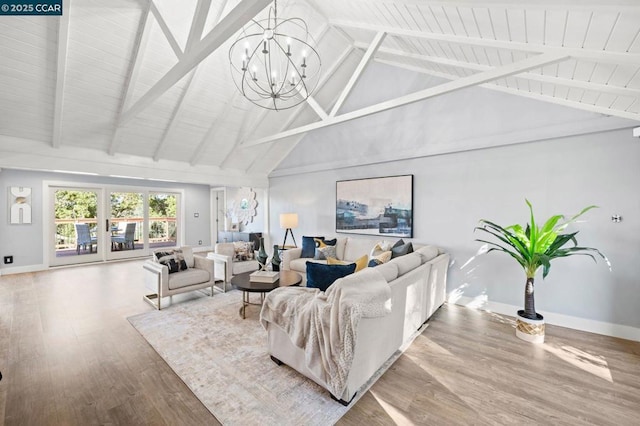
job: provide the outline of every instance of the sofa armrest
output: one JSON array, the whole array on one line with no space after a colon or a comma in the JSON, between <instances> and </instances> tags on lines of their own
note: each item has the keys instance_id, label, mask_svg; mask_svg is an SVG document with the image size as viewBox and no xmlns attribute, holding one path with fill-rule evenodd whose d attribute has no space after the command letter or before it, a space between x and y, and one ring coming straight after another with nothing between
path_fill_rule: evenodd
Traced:
<instances>
[{"instance_id":1,"label":"sofa armrest","mask_svg":"<svg viewBox=\"0 0 640 426\"><path fill-rule=\"evenodd\" d=\"M144 262L143 266L145 278L145 285L150 289L155 289L159 297L168 290L168 267L159 263L150 260Z\"/></svg>"},{"instance_id":2,"label":"sofa armrest","mask_svg":"<svg viewBox=\"0 0 640 426\"><path fill-rule=\"evenodd\" d=\"M210 280L208 281L213 284L216 280L215 273L215 260L206 257L200 256L194 256L194 268L198 269L205 270L209 273Z\"/></svg>"},{"instance_id":3,"label":"sofa armrest","mask_svg":"<svg viewBox=\"0 0 640 426\"><path fill-rule=\"evenodd\" d=\"M290 263L292 260L300 258L302 253L302 248L295 248L291 249L282 251L281 256L282 261L281 266L281 270L290 270Z\"/></svg>"},{"instance_id":4,"label":"sofa armrest","mask_svg":"<svg viewBox=\"0 0 640 426\"><path fill-rule=\"evenodd\" d=\"M226 283L230 282L232 276L233 270L233 261L232 257L226 255L214 253L209 253L207 256L208 259L213 261L216 265L214 273L218 275L214 277L217 279L221 279Z\"/></svg>"}]
</instances>

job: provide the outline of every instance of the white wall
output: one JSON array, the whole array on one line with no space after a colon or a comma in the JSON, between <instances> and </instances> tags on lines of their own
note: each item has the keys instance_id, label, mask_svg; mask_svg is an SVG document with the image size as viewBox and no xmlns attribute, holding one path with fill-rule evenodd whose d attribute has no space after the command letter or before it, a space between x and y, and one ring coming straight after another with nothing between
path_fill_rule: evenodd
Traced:
<instances>
[{"instance_id":1,"label":"white wall","mask_svg":"<svg viewBox=\"0 0 640 426\"><path fill-rule=\"evenodd\" d=\"M0 209L0 256L14 255L14 265L8 265L0 264L0 268L8 268L27 267L33 265L42 265L44 244L46 244L43 233L43 181L59 181L81 183L179 189L184 189L185 222L184 227L185 233L184 238L185 244L196 246L202 241L202 246L211 246L210 217L210 193L208 185L181 184L144 180L122 179L93 176L37 172L31 171L3 169L0 173L0 201L7 207L8 199L8 188L12 186L32 187L32 201L33 223L29 225L10 225L8 217L8 207ZM199 217L195 218L193 213L199 213Z\"/></svg>"},{"instance_id":2,"label":"white wall","mask_svg":"<svg viewBox=\"0 0 640 426\"><path fill-rule=\"evenodd\" d=\"M501 224L525 223L528 219L525 197L532 201L538 218L545 218L555 213L573 214L592 203L601 207L587 214L587 222L579 224L579 244L600 248L609 258L613 267L610 272L604 262L594 263L587 257L574 257L555 261L546 280L538 279L536 285L537 310L640 328L640 285L637 278L640 261L640 140L632 138L630 129L612 131L525 144L333 170L270 178L270 229L278 230L277 218L281 212L294 211L299 214L300 227L294 231L300 245L302 235L335 235L335 180L407 174L414 174L414 241L439 245L453 255L447 290L468 297L487 297L489 301L522 306L525 276L517 264L505 255L491 254L469 262L481 245L473 240L482 234L472 232L479 219L486 218ZM622 214L623 222L616 224L611 222L612 214ZM307 147L308 154L312 155L312 147ZM274 231L275 238L283 237Z\"/></svg>"}]
</instances>

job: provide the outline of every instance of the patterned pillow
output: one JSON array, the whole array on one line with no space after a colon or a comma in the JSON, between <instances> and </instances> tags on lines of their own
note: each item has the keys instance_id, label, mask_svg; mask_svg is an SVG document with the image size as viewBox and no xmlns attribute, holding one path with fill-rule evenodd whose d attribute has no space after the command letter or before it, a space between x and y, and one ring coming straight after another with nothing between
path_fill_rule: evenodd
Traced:
<instances>
[{"instance_id":1,"label":"patterned pillow","mask_svg":"<svg viewBox=\"0 0 640 426\"><path fill-rule=\"evenodd\" d=\"M234 261L242 261L251 260L255 259L254 246L253 242L234 242Z\"/></svg>"},{"instance_id":2,"label":"patterned pillow","mask_svg":"<svg viewBox=\"0 0 640 426\"><path fill-rule=\"evenodd\" d=\"M315 253L314 259L317 260L325 260L330 257L335 258L337 257L337 250L336 246L333 246L327 245L325 246L316 248Z\"/></svg>"},{"instance_id":3,"label":"patterned pillow","mask_svg":"<svg viewBox=\"0 0 640 426\"><path fill-rule=\"evenodd\" d=\"M167 266L169 274L175 273L183 270L187 270L188 268L181 249L176 249L174 250L161 251L154 253L158 263Z\"/></svg>"},{"instance_id":4,"label":"patterned pillow","mask_svg":"<svg viewBox=\"0 0 640 426\"><path fill-rule=\"evenodd\" d=\"M372 249L369 256L372 258L377 256L387 251L391 250L392 246L391 242L382 240L376 243Z\"/></svg>"}]
</instances>

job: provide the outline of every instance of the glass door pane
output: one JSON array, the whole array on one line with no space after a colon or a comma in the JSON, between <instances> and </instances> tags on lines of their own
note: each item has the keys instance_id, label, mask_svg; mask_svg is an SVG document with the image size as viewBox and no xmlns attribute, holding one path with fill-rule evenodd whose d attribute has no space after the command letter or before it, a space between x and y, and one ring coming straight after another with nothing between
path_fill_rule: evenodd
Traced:
<instances>
[{"instance_id":1,"label":"glass door pane","mask_svg":"<svg viewBox=\"0 0 640 426\"><path fill-rule=\"evenodd\" d=\"M145 248L144 233L144 194L139 192L118 192L112 191L110 195L109 203L110 207L109 218L109 234L111 241L109 247L109 258L120 258L140 256Z\"/></svg>"},{"instance_id":2,"label":"glass door pane","mask_svg":"<svg viewBox=\"0 0 640 426\"><path fill-rule=\"evenodd\" d=\"M161 247L173 247L177 246L178 240L179 225L177 220L178 216L179 195L170 193L149 193L149 245L151 250Z\"/></svg>"},{"instance_id":3,"label":"glass door pane","mask_svg":"<svg viewBox=\"0 0 640 426\"><path fill-rule=\"evenodd\" d=\"M59 265L79 263L101 260L100 244L102 234L99 230L99 196L101 191L97 189L52 188L51 192L54 206L53 223L53 251L52 264Z\"/></svg>"}]
</instances>

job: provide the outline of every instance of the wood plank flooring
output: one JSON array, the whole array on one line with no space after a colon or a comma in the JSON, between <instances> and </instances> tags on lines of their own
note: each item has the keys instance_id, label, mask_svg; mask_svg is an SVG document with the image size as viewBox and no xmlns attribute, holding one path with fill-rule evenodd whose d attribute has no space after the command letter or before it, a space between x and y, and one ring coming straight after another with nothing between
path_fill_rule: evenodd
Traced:
<instances>
[{"instance_id":1,"label":"wood plank flooring","mask_svg":"<svg viewBox=\"0 0 640 426\"><path fill-rule=\"evenodd\" d=\"M144 293L141 260L0 277L0 369L5 377L0 382L0 422L9 425L86 425L93 424L216 425L217 421L125 318L152 308L141 300ZM549 326L545 345L530 345L515 338L512 318L446 305L435 314L426 330L391 368L340 421L339 425L438 424L559 424L635 425L640 423L640 343ZM201 296L198 292L174 297L174 303Z\"/></svg>"}]
</instances>

